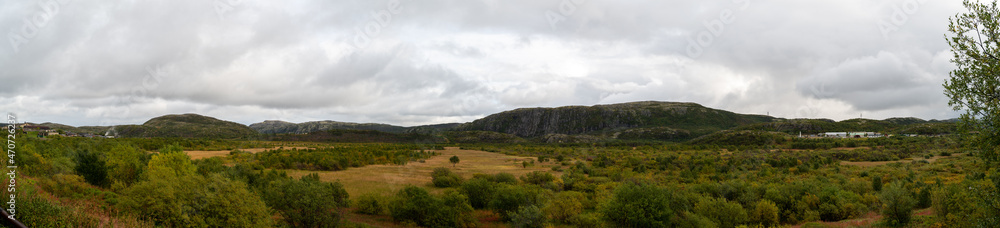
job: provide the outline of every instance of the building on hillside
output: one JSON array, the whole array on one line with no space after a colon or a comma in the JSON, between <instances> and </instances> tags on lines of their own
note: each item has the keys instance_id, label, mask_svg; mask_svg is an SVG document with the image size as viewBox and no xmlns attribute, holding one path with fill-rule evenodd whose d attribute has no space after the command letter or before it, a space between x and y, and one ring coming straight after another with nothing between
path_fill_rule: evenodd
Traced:
<instances>
[{"instance_id":1,"label":"building on hillside","mask_svg":"<svg viewBox=\"0 0 1000 228\"><path fill-rule=\"evenodd\" d=\"M832 138L846 138L848 134L847 132L825 132L827 133L823 133L819 134L823 137Z\"/></svg>"}]
</instances>

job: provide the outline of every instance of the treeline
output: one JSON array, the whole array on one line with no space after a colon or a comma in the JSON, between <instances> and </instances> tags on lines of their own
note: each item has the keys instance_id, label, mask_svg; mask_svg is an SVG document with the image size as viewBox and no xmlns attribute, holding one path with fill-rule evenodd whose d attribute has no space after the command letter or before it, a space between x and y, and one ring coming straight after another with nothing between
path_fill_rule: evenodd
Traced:
<instances>
[{"instance_id":1,"label":"treeline","mask_svg":"<svg viewBox=\"0 0 1000 228\"><path fill-rule=\"evenodd\" d=\"M334 171L342 170L352 167L360 167L375 164L389 164L404 165L408 162L426 159L437 154L431 150L441 150L441 146L413 144L337 144L336 146L311 149L286 149L268 150L264 152L254 154L237 151L232 153L234 159L248 161L266 168Z\"/></svg>"},{"instance_id":2,"label":"treeline","mask_svg":"<svg viewBox=\"0 0 1000 228\"><path fill-rule=\"evenodd\" d=\"M443 143L445 139L434 135L421 133L393 133L371 130L354 130L337 129L333 130L319 131L304 134L274 134L265 136L264 139L275 141L319 142L356 143Z\"/></svg>"}]
</instances>

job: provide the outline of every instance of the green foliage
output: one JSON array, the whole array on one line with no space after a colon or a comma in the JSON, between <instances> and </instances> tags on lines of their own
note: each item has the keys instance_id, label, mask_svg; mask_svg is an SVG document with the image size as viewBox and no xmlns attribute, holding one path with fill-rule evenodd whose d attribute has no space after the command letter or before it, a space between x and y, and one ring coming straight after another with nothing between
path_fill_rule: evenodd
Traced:
<instances>
[{"instance_id":1,"label":"green foliage","mask_svg":"<svg viewBox=\"0 0 1000 228\"><path fill-rule=\"evenodd\" d=\"M256 163L268 168L281 169L317 170L331 171L342 170L352 167L360 167L373 164L388 164L405 165L409 160L424 159L429 158L434 152L423 151L419 145L407 144L343 144L335 147L298 150L300 149L283 149L271 150L250 155Z\"/></svg>"},{"instance_id":2,"label":"green foliage","mask_svg":"<svg viewBox=\"0 0 1000 228\"><path fill-rule=\"evenodd\" d=\"M96 186L107 186L108 182L107 176L108 178L106 163L105 159L101 155L101 154L84 149L84 150L77 153L77 160L76 158L77 165L75 170L77 174L82 176L90 183Z\"/></svg>"},{"instance_id":3,"label":"green foliage","mask_svg":"<svg viewBox=\"0 0 1000 228\"><path fill-rule=\"evenodd\" d=\"M494 175L493 174L492 180L493 182L507 184L516 184L518 183L517 176L516 178L513 174L502 172Z\"/></svg>"},{"instance_id":4,"label":"green foliage","mask_svg":"<svg viewBox=\"0 0 1000 228\"><path fill-rule=\"evenodd\" d=\"M512 215L509 215L513 227L522 228L543 228L547 222L547 218L537 206L533 205L524 206L513 212Z\"/></svg>"},{"instance_id":5,"label":"green foliage","mask_svg":"<svg viewBox=\"0 0 1000 228\"><path fill-rule=\"evenodd\" d=\"M551 184L551 182L555 180L555 177L550 173L542 171L534 171L524 175L520 178L523 183L538 185L542 186L547 184Z\"/></svg>"},{"instance_id":6,"label":"green foliage","mask_svg":"<svg viewBox=\"0 0 1000 228\"><path fill-rule=\"evenodd\" d=\"M517 210L523 207L534 205L544 205L545 200L547 195L544 190L534 186L521 186L501 184L497 189L496 193L489 204L489 208L501 216L504 221L510 221L511 215L515 214Z\"/></svg>"},{"instance_id":7,"label":"green foliage","mask_svg":"<svg viewBox=\"0 0 1000 228\"><path fill-rule=\"evenodd\" d=\"M448 131L443 134L453 143L523 143L528 141L512 134L488 131Z\"/></svg>"},{"instance_id":8,"label":"green foliage","mask_svg":"<svg viewBox=\"0 0 1000 228\"><path fill-rule=\"evenodd\" d=\"M916 208L920 209L927 208L931 206L931 198L930 187L926 186L922 188L921 189L917 195L916 204Z\"/></svg>"},{"instance_id":9,"label":"green foliage","mask_svg":"<svg viewBox=\"0 0 1000 228\"><path fill-rule=\"evenodd\" d=\"M208 176L210 174L224 172L227 168L223 164L223 160L218 157L209 158L201 159L193 161L193 164L197 167L196 172L204 176Z\"/></svg>"},{"instance_id":10,"label":"green foliage","mask_svg":"<svg viewBox=\"0 0 1000 228\"><path fill-rule=\"evenodd\" d=\"M451 191L447 193L440 199L431 195L425 190L421 188L413 186L408 186L398 192L395 199L390 203L389 210L394 221L401 222L413 222L420 226L433 227L472 227L477 225L472 214L473 209L468 203L467 198L457 192Z\"/></svg>"},{"instance_id":11,"label":"green foliage","mask_svg":"<svg viewBox=\"0 0 1000 228\"><path fill-rule=\"evenodd\" d=\"M779 218L780 210L774 203L768 200L761 200L756 203L752 207L748 214L750 224L759 225L765 227L770 227L778 225L780 222Z\"/></svg>"},{"instance_id":12,"label":"green foliage","mask_svg":"<svg viewBox=\"0 0 1000 228\"><path fill-rule=\"evenodd\" d=\"M571 223L571 219L580 214L583 213L584 207L583 202L587 200L585 194L573 191L565 191L556 194L554 198L543 208L543 210L547 216L558 222L565 223Z\"/></svg>"},{"instance_id":13,"label":"green foliage","mask_svg":"<svg viewBox=\"0 0 1000 228\"><path fill-rule=\"evenodd\" d=\"M694 213L705 217L711 220L720 227L725 228L732 228L747 222L748 220L748 216L746 210L738 203L729 201L723 198L710 198L712 197L703 199L695 206Z\"/></svg>"},{"instance_id":14,"label":"green foliage","mask_svg":"<svg viewBox=\"0 0 1000 228\"><path fill-rule=\"evenodd\" d=\"M496 192L497 184L485 178L474 178L464 182L460 187L460 192L467 196L473 208L480 209L487 208L489 203L493 198Z\"/></svg>"},{"instance_id":15,"label":"green foliage","mask_svg":"<svg viewBox=\"0 0 1000 228\"><path fill-rule=\"evenodd\" d=\"M289 225L296 227L336 227L339 222L340 218L338 209L349 205L347 192L340 183L328 183L320 182L316 174L304 176L299 180L289 179L279 180L271 183L264 192L264 198L267 205L279 211Z\"/></svg>"},{"instance_id":16,"label":"green foliage","mask_svg":"<svg viewBox=\"0 0 1000 228\"><path fill-rule=\"evenodd\" d=\"M959 120L960 132L967 132L975 131L979 133L971 135L969 141L971 145L979 149L979 154L985 159L992 162L1000 162L1000 150L996 149L1000 142L1000 131L996 131L1000 123L1000 89L1000 78L996 77L995 71L998 66L998 59L994 53L1000 52L1000 27L995 26L1000 20L1000 10L995 1L991 3L967 0L963 2L969 12L959 14L949 19L949 32L955 34L947 39L954 55L951 61L958 67L950 72L950 78L944 83L945 93L949 98L949 104L955 110L966 110Z\"/></svg>"},{"instance_id":17,"label":"green foliage","mask_svg":"<svg viewBox=\"0 0 1000 228\"><path fill-rule=\"evenodd\" d=\"M876 176L872 177L872 189L877 192L882 190L883 182L881 177L879 176Z\"/></svg>"},{"instance_id":18,"label":"green foliage","mask_svg":"<svg viewBox=\"0 0 1000 228\"><path fill-rule=\"evenodd\" d=\"M905 188L901 182L893 182L888 185L881 193L880 199L883 203L882 214L887 224L894 226L905 226L910 222L912 215L912 211L916 203L910 195L910 192Z\"/></svg>"},{"instance_id":19,"label":"green foliage","mask_svg":"<svg viewBox=\"0 0 1000 228\"><path fill-rule=\"evenodd\" d=\"M108 177L112 185L112 189L121 189L130 186L138 181L145 170L146 164L149 159L145 152L129 144L118 144L107 153L107 163Z\"/></svg>"},{"instance_id":20,"label":"green foliage","mask_svg":"<svg viewBox=\"0 0 1000 228\"><path fill-rule=\"evenodd\" d=\"M442 167L438 167L433 170L432 175L432 182L434 186L443 188L452 187L456 187L462 184L463 180L458 174L453 173L450 169Z\"/></svg>"},{"instance_id":21,"label":"green foliage","mask_svg":"<svg viewBox=\"0 0 1000 228\"><path fill-rule=\"evenodd\" d=\"M721 131L715 133L699 137L688 142L692 144L705 145L721 145L725 146L734 145L740 146L745 145L754 145L758 146L775 145L783 142L791 136L783 133L756 131Z\"/></svg>"},{"instance_id":22,"label":"green foliage","mask_svg":"<svg viewBox=\"0 0 1000 228\"><path fill-rule=\"evenodd\" d=\"M582 214L577 214L573 216L568 220L569 224L579 228L593 228L606 227L598 213L580 213Z\"/></svg>"},{"instance_id":23,"label":"green foliage","mask_svg":"<svg viewBox=\"0 0 1000 228\"><path fill-rule=\"evenodd\" d=\"M140 216L150 219L161 225L168 226L213 226L250 227L270 226L273 222L269 217L268 209L259 196L249 191L244 183L227 179L219 175L213 175L206 178L196 173L196 168L185 153L177 151L177 147L167 147L158 154L153 156L148 165L143 180L124 190L122 207L138 212Z\"/></svg>"},{"instance_id":24,"label":"green foliage","mask_svg":"<svg viewBox=\"0 0 1000 228\"><path fill-rule=\"evenodd\" d=\"M356 212L363 214L374 215L381 215L386 211L384 203L381 199L384 197L374 193L365 193L358 197L355 207L357 208Z\"/></svg>"},{"instance_id":25,"label":"green foliage","mask_svg":"<svg viewBox=\"0 0 1000 228\"><path fill-rule=\"evenodd\" d=\"M459 157L456 155L449 158L449 162L453 164L453 167L459 163L460 161Z\"/></svg>"},{"instance_id":26,"label":"green foliage","mask_svg":"<svg viewBox=\"0 0 1000 228\"><path fill-rule=\"evenodd\" d=\"M669 192L663 189L647 184L641 184L627 183L618 187L614 192L613 198L605 205L601 209L606 219L610 223L620 227L667 227L671 226L670 218L675 214L670 204L671 202L671 196Z\"/></svg>"}]
</instances>

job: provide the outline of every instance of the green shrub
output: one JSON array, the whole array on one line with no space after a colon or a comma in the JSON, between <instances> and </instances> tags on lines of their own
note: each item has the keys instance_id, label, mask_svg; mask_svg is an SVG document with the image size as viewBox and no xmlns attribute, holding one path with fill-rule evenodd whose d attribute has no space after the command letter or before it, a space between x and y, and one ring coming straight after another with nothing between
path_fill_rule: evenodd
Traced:
<instances>
[{"instance_id":1,"label":"green shrub","mask_svg":"<svg viewBox=\"0 0 1000 228\"><path fill-rule=\"evenodd\" d=\"M494 175L493 176L492 181L497 183L516 184L518 183L517 179L514 175L509 173L502 172Z\"/></svg>"},{"instance_id":2,"label":"green shrub","mask_svg":"<svg viewBox=\"0 0 1000 228\"><path fill-rule=\"evenodd\" d=\"M413 186L408 186L398 192L395 199L390 203L389 210L391 216L395 221L405 223L413 223L417 225L429 227L473 227L477 225L472 214L473 210L464 196L453 191L446 193L443 199L439 199L429 194L425 189Z\"/></svg>"},{"instance_id":3,"label":"green shrub","mask_svg":"<svg viewBox=\"0 0 1000 228\"><path fill-rule=\"evenodd\" d=\"M571 218L583 212L584 208L583 203L586 199L586 197L583 193L572 191L566 191L556 194L556 195L543 210L550 218L559 222L568 223Z\"/></svg>"},{"instance_id":4,"label":"green shrub","mask_svg":"<svg viewBox=\"0 0 1000 228\"><path fill-rule=\"evenodd\" d=\"M107 172L106 160L101 154L85 149L77 153L77 165L75 169L76 173L83 177L89 183L95 186L106 187L108 183L107 180L108 175Z\"/></svg>"},{"instance_id":5,"label":"green shrub","mask_svg":"<svg viewBox=\"0 0 1000 228\"><path fill-rule=\"evenodd\" d=\"M883 184L882 178L879 176L874 176L872 179L872 189L877 192L880 191L881 191Z\"/></svg>"},{"instance_id":6,"label":"green shrub","mask_svg":"<svg viewBox=\"0 0 1000 228\"><path fill-rule=\"evenodd\" d=\"M569 218L568 222L572 225L579 228L593 228L606 227L601 220L600 216L596 213L580 213L582 214L577 214Z\"/></svg>"},{"instance_id":7,"label":"green shrub","mask_svg":"<svg viewBox=\"0 0 1000 228\"><path fill-rule=\"evenodd\" d=\"M438 167L440 168L435 168L432 174L432 182L434 186L443 188L450 187L455 187L461 185L463 180L460 176L450 171L450 169L442 167Z\"/></svg>"},{"instance_id":8,"label":"green shrub","mask_svg":"<svg viewBox=\"0 0 1000 228\"><path fill-rule=\"evenodd\" d=\"M358 197L356 204L356 212L363 214L374 215L382 215L385 211L385 205L380 199L384 197L374 193L367 193Z\"/></svg>"},{"instance_id":9,"label":"green shrub","mask_svg":"<svg viewBox=\"0 0 1000 228\"><path fill-rule=\"evenodd\" d=\"M510 221L512 215L520 208L532 205L543 205L545 197L543 190L535 186L519 186L502 184L497 189L496 193L489 204L489 208L501 216L504 221Z\"/></svg>"},{"instance_id":10,"label":"green shrub","mask_svg":"<svg viewBox=\"0 0 1000 228\"><path fill-rule=\"evenodd\" d=\"M460 187L460 191L467 196L472 207L478 209L482 209L488 207L496 192L497 184L484 178L474 178L464 182Z\"/></svg>"},{"instance_id":11,"label":"green shrub","mask_svg":"<svg viewBox=\"0 0 1000 228\"><path fill-rule=\"evenodd\" d=\"M510 215L509 216L513 227L522 228L540 228L544 227L547 221L546 217L538 207L534 205L528 205L520 208Z\"/></svg>"},{"instance_id":12,"label":"green shrub","mask_svg":"<svg viewBox=\"0 0 1000 228\"><path fill-rule=\"evenodd\" d=\"M753 206L749 213L749 219L750 223L756 225L760 225L764 227L770 227L778 225L780 221L779 218L780 208L777 207L774 202L767 200L760 200Z\"/></svg>"},{"instance_id":13,"label":"green shrub","mask_svg":"<svg viewBox=\"0 0 1000 228\"><path fill-rule=\"evenodd\" d=\"M717 198L710 197L701 200L694 208L694 212L711 220L715 223L724 228L731 228L744 223L748 220L748 216L746 210L739 204L735 202L731 202L723 198Z\"/></svg>"},{"instance_id":14,"label":"green shrub","mask_svg":"<svg viewBox=\"0 0 1000 228\"><path fill-rule=\"evenodd\" d=\"M883 203L882 214L887 224L891 226L905 226L911 221L912 211L916 203L905 188L901 182L894 182L890 184L882 191L880 199Z\"/></svg>"},{"instance_id":15,"label":"green shrub","mask_svg":"<svg viewBox=\"0 0 1000 228\"><path fill-rule=\"evenodd\" d=\"M667 227L671 225L670 219L674 212L671 208L671 196L669 192L651 185L645 184L626 183L615 189L612 199L606 203L602 209L605 219L613 225L619 227Z\"/></svg>"}]
</instances>

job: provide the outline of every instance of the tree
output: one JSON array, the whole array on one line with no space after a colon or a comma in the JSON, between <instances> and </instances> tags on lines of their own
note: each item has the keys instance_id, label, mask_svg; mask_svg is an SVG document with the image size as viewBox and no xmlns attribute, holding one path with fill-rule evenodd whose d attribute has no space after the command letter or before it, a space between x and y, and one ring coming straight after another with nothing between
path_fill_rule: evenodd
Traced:
<instances>
[{"instance_id":1,"label":"tree","mask_svg":"<svg viewBox=\"0 0 1000 228\"><path fill-rule=\"evenodd\" d=\"M465 196L453 191L446 192L444 196L440 199L429 194L425 189L413 186L408 186L398 192L395 199L390 204L389 208L391 216L395 221L402 222L413 222L420 226L433 227L474 227L478 225L475 221L473 210Z\"/></svg>"},{"instance_id":2,"label":"tree","mask_svg":"<svg viewBox=\"0 0 1000 228\"><path fill-rule=\"evenodd\" d=\"M582 213L584 209L583 203L586 199L586 196L582 192L569 191L565 191L557 194L554 198L543 210L546 214L554 220L565 223L569 222L569 219Z\"/></svg>"},{"instance_id":3,"label":"tree","mask_svg":"<svg viewBox=\"0 0 1000 228\"><path fill-rule=\"evenodd\" d=\"M107 171L106 162L101 154L85 149L77 153L77 165L75 171L85 179L90 184L97 186L105 187L107 183Z\"/></svg>"},{"instance_id":4,"label":"tree","mask_svg":"<svg viewBox=\"0 0 1000 228\"><path fill-rule=\"evenodd\" d=\"M264 192L266 203L280 212L287 222L294 227L336 227L339 222L339 214L338 209L349 205L347 192L339 182L333 183L320 182L317 174L310 174L301 178L300 180L288 179L273 182Z\"/></svg>"},{"instance_id":5,"label":"tree","mask_svg":"<svg viewBox=\"0 0 1000 228\"><path fill-rule=\"evenodd\" d=\"M108 176L112 185L112 189L117 190L123 189L137 182L145 169L147 157L146 152L131 145L123 144L119 144L112 148L107 154L107 168Z\"/></svg>"},{"instance_id":6,"label":"tree","mask_svg":"<svg viewBox=\"0 0 1000 228\"><path fill-rule=\"evenodd\" d=\"M139 216L150 218L159 225L170 227L192 226L197 227L264 227L273 226L269 211L259 196L250 191L244 183L227 179L218 174L205 177L197 174L187 155L172 149L166 149L152 157L143 175L143 180L123 190L122 207L138 212Z\"/></svg>"},{"instance_id":7,"label":"tree","mask_svg":"<svg viewBox=\"0 0 1000 228\"><path fill-rule=\"evenodd\" d=\"M892 226L903 226L909 223L912 215L912 211L916 203L914 199L910 195L901 182L892 182L882 191L880 199L883 203L882 213L887 223Z\"/></svg>"},{"instance_id":8,"label":"tree","mask_svg":"<svg viewBox=\"0 0 1000 228\"><path fill-rule=\"evenodd\" d=\"M674 213L670 205L671 197L669 192L651 185L645 184L626 183L616 189L612 198L602 209L606 220L617 227L671 227L670 220Z\"/></svg>"},{"instance_id":9,"label":"tree","mask_svg":"<svg viewBox=\"0 0 1000 228\"><path fill-rule=\"evenodd\" d=\"M949 104L955 111L965 109L965 113L961 115L959 123L960 130L964 132L978 131L969 140L970 144L979 149L979 155L989 161L996 162L1000 160L1000 130L1000 96L1000 47L1000 8L995 0L989 4L976 1L964 0L964 5L969 11L950 18L949 31L955 35L948 38L948 42L952 49L953 55L952 62L958 67L950 73L950 78L944 83L945 93L950 99Z\"/></svg>"},{"instance_id":10,"label":"tree","mask_svg":"<svg viewBox=\"0 0 1000 228\"><path fill-rule=\"evenodd\" d=\"M487 207L489 203L493 198L496 191L496 183L491 182L485 178L474 178L465 182L460 186L460 190L463 194L467 195L471 205L472 206L477 209L482 209Z\"/></svg>"},{"instance_id":11,"label":"tree","mask_svg":"<svg viewBox=\"0 0 1000 228\"><path fill-rule=\"evenodd\" d=\"M510 216L513 227L522 228L540 228L544 227L547 221L546 217L537 206L533 205L528 205L520 208L511 215Z\"/></svg>"},{"instance_id":12,"label":"tree","mask_svg":"<svg viewBox=\"0 0 1000 228\"><path fill-rule=\"evenodd\" d=\"M775 226L779 224L779 216L780 210L775 204L775 203L768 200L759 200L753 207L749 213L749 218L752 225L760 225L764 227L770 227Z\"/></svg>"},{"instance_id":13,"label":"tree","mask_svg":"<svg viewBox=\"0 0 1000 228\"><path fill-rule=\"evenodd\" d=\"M450 163L454 164L453 165L454 168L460 161L459 157L456 155L454 156L453 156L449 159Z\"/></svg>"},{"instance_id":14,"label":"tree","mask_svg":"<svg viewBox=\"0 0 1000 228\"><path fill-rule=\"evenodd\" d=\"M732 228L744 223L749 219L746 210L738 203L729 201L724 198L714 198L710 197L703 200L695 206L694 210L696 214L706 217L719 225L719 227L728 228Z\"/></svg>"}]
</instances>

